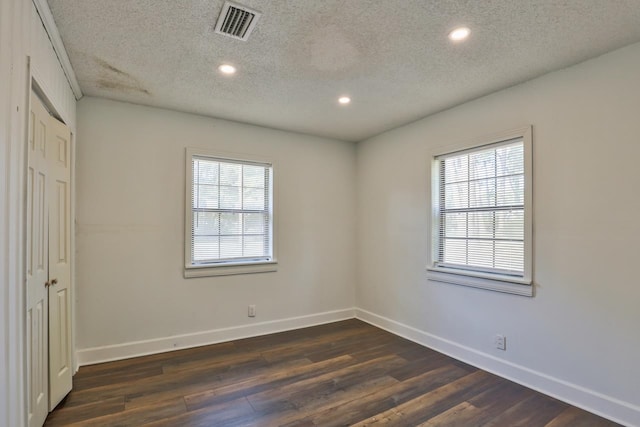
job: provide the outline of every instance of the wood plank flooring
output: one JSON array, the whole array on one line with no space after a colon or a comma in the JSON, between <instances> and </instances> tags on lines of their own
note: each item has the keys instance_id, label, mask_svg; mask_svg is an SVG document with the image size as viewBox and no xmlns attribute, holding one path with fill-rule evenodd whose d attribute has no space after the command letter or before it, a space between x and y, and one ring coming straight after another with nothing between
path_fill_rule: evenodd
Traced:
<instances>
[{"instance_id":1,"label":"wood plank flooring","mask_svg":"<svg viewBox=\"0 0 640 427\"><path fill-rule=\"evenodd\" d=\"M299 426L503 426L552 427L575 426L613 426L617 424L458 361L354 319L320 326L197 348L83 367L75 375L73 392L48 416L46 426Z\"/></svg>"}]
</instances>

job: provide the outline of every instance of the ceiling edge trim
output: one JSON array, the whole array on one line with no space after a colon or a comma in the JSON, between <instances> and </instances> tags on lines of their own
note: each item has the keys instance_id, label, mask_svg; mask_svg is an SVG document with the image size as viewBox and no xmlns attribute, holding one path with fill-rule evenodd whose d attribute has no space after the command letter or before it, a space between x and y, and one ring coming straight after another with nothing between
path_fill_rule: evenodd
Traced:
<instances>
[{"instance_id":1,"label":"ceiling edge trim","mask_svg":"<svg viewBox=\"0 0 640 427\"><path fill-rule=\"evenodd\" d=\"M50 9L46 0L33 0L33 3L40 17L40 19L51 42L54 50L57 56L64 73L70 85L76 99L79 100L83 95L65 48L54 19Z\"/></svg>"}]
</instances>

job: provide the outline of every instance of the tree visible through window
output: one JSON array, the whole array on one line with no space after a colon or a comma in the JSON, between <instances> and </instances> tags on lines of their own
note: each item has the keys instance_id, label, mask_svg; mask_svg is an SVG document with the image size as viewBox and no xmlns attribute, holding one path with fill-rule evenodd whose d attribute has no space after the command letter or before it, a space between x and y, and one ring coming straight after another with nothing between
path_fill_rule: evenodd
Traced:
<instances>
[{"instance_id":1,"label":"tree visible through window","mask_svg":"<svg viewBox=\"0 0 640 427\"><path fill-rule=\"evenodd\" d=\"M438 158L440 166L440 191L438 265L517 275L522 275L524 268L524 153L523 140L519 139L508 143L458 154L454 154Z\"/></svg>"},{"instance_id":2,"label":"tree visible through window","mask_svg":"<svg viewBox=\"0 0 640 427\"><path fill-rule=\"evenodd\" d=\"M272 259L272 168L270 164L247 162L193 155L192 160L190 262L193 266L268 261Z\"/></svg>"},{"instance_id":3,"label":"tree visible through window","mask_svg":"<svg viewBox=\"0 0 640 427\"><path fill-rule=\"evenodd\" d=\"M529 296L533 296L532 275L532 211L532 131L530 126L503 133L486 142L443 153L436 153L432 158L432 179L431 256L427 268L429 281L449 283Z\"/></svg>"}]
</instances>

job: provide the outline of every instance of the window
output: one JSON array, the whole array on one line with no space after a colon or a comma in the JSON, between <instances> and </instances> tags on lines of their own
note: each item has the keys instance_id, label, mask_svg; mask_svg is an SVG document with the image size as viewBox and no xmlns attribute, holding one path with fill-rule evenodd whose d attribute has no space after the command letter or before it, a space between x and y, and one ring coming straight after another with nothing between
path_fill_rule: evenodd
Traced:
<instances>
[{"instance_id":1,"label":"window","mask_svg":"<svg viewBox=\"0 0 640 427\"><path fill-rule=\"evenodd\" d=\"M433 173L432 260L429 266L431 280L466 285L519 294L532 295L531 272L531 129L527 128L504 135L487 143L470 148L439 154L433 157Z\"/></svg>"},{"instance_id":2,"label":"window","mask_svg":"<svg viewBox=\"0 0 640 427\"><path fill-rule=\"evenodd\" d=\"M187 149L187 191L185 263L185 277L193 277L275 271L273 219L273 168L270 162L241 160L215 156L205 153L201 150Z\"/></svg>"}]
</instances>

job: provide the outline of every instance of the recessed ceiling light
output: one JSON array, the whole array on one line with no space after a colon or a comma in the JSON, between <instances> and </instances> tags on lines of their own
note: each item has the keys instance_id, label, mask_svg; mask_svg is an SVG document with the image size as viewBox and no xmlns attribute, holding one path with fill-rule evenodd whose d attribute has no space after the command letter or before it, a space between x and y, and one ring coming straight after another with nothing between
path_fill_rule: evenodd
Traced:
<instances>
[{"instance_id":1,"label":"recessed ceiling light","mask_svg":"<svg viewBox=\"0 0 640 427\"><path fill-rule=\"evenodd\" d=\"M338 102L343 105L349 104L351 102L351 98L347 96L343 96L338 99Z\"/></svg>"},{"instance_id":2,"label":"recessed ceiling light","mask_svg":"<svg viewBox=\"0 0 640 427\"><path fill-rule=\"evenodd\" d=\"M466 39L470 34L470 29L466 27L460 27L453 30L449 33L449 39L453 41L461 41Z\"/></svg>"},{"instance_id":3,"label":"recessed ceiling light","mask_svg":"<svg viewBox=\"0 0 640 427\"><path fill-rule=\"evenodd\" d=\"M218 67L218 69L219 71L224 74L229 75L235 74L236 70L237 69L233 66L228 64L223 64Z\"/></svg>"}]
</instances>

